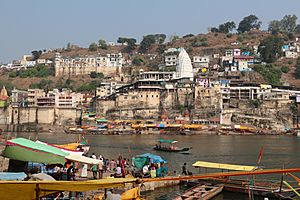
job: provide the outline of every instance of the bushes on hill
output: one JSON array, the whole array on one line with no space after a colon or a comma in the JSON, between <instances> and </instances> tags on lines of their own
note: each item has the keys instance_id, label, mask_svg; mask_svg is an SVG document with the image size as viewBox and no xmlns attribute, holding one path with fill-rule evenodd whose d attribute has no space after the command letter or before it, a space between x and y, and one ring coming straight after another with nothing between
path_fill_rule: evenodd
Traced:
<instances>
[{"instance_id":1,"label":"bushes on hill","mask_svg":"<svg viewBox=\"0 0 300 200\"><path fill-rule=\"evenodd\" d=\"M98 73L94 71L90 73L90 77L93 78L100 78L100 79L104 78L104 74L102 73Z\"/></svg>"},{"instance_id":2,"label":"bushes on hill","mask_svg":"<svg viewBox=\"0 0 300 200\"><path fill-rule=\"evenodd\" d=\"M204 47L209 46L207 40L209 40L205 37L201 37L203 38L195 38L192 43L191 45L194 47Z\"/></svg>"},{"instance_id":3,"label":"bushes on hill","mask_svg":"<svg viewBox=\"0 0 300 200\"><path fill-rule=\"evenodd\" d=\"M298 57L295 67L296 68L295 73L295 77L296 79L300 79L300 57Z\"/></svg>"},{"instance_id":4,"label":"bushes on hill","mask_svg":"<svg viewBox=\"0 0 300 200\"><path fill-rule=\"evenodd\" d=\"M270 64L268 65L256 65L254 68L255 71L262 75L267 82L272 85L280 85L281 74L282 74L281 70L274 67L274 66Z\"/></svg>"},{"instance_id":5,"label":"bushes on hill","mask_svg":"<svg viewBox=\"0 0 300 200\"><path fill-rule=\"evenodd\" d=\"M35 77L44 77L53 76L55 75L55 71L54 67L48 67L43 64L40 64L33 68L25 69L24 69L17 71L13 71L9 73L9 77L12 78L18 77L22 78Z\"/></svg>"},{"instance_id":6,"label":"bushes on hill","mask_svg":"<svg viewBox=\"0 0 300 200\"><path fill-rule=\"evenodd\" d=\"M34 89L51 89L53 88L52 86L52 82L53 84L52 80L43 79L38 83L34 83L30 84L29 88Z\"/></svg>"},{"instance_id":7,"label":"bushes on hill","mask_svg":"<svg viewBox=\"0 0 300 200\"><path fill-rule=\"evenodd\" d=\"M285 66L283 66L282 65L281 70L283 73L288 73L289 71L289 67Z\"/></svg>"}]
</instances>

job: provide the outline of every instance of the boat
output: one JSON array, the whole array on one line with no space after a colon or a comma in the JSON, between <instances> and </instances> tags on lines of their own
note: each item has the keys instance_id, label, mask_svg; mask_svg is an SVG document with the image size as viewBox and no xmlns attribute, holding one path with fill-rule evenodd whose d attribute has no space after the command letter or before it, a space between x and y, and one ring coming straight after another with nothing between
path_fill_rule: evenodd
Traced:
<instances>
[{"instance_id":1,"label":"boat","mask_svg":"<svg viewBox=\"0 0 300 200\"><path fill-rule=\"evenodd\" d=\"M215 186L204 184L199 184L194 187L190 189L189 189L181 195L175 198L174 200L193 200L195 199L208 200L213 198L222 192L224 186L222 185Z\"/></svg>"},{"instance_id":2,"label":"boat","mask_svg":"<svg viewBox=\"0 0 300 200\"><path fill-rule=\"evenodd\" d=\"M175 146L175 144L179 141L171 140L160 139L158 142L159 142L159 145L155 144L157 145L152 149L159 151L172 152L180 152L184 153L183 152L187 153L191 149L190 147L180 148Z\"/></svg>"}]
</instances>

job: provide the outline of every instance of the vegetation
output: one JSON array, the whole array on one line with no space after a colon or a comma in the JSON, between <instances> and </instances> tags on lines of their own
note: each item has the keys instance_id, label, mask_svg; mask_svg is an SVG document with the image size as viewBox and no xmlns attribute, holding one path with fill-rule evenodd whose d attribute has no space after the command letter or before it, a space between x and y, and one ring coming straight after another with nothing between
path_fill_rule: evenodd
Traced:
<instances>
[{"instance_id":1,"label":"vegetation","mask_svg":"<svg viewBox=\"0 0 300 200\"><path fill-rule=\"evenodd\" d=\"M226 33L226 34L230 32L234 29L236 28L236 26L235 22L231 21L229 22L225 22L227 23L221 24L219 25L218 32L222 33Z\"/></svg>"},{"instance_id":2,"label":"vegetation","mask_svg":"<svg viewBox=\"0 0 300 200\"><path fill-rule=\"evenodd\" d=\"M272 36L269 36L262 41L258 49L262 57L262 59L264 62L271 63L276 61L278 57L280 57L282 54L281 48L284 43L282 38L278 36L274 35L270 35Z\"/></svg>"},{"instance_id":3,"label":"vegetation","mask_svg":"<svg viewBox=\"0 0 300 200\"><path fill-rule=\"evenodd\" d=\"M195 35L193 34L186 34L188 35L184 35L183 38L187 38L192 37Z\"/></svg>"},{"instance_id":4,"label":"vegetation","mask_svg":"<svg viewBox=\"0 0 300 200\"><path fill-rule=\"evenodd\" d=\"M300 57L298 57L295 67L296 68L295 73L295 77L296 79L300 79Z\"/></svg>"},{"instance_id":5,"label":"vegetation","mask_svg":"<svg viewBox=\"0 0 300 200\"><path fill-rule=\"evenodd\" d=\"M133 65L138 66L144 65L146 62L144 58L139 56L138 56L134 58L132 62Z\"/></svg>"},{"instance_id":6,"label":"vegetation","mask_svg":"<svg viewBox=\"0 0 300 200\"><path fill-rule=\"evenodd\" d=\"M136 39L132 38L119 37L117 41L119 43L123 43L121 44L127 43L127 45L124 49L123 51L127 53L131 53L136 47Z\"/></svg>"},{"instance_id":7,"label":"vegetation","mask_svg":"<svg viewBox=\"0 0 300 200\"><path fill-rule=\"evenodd\" d=\"M30 53L32 53L32 57L34 58L32 58L35 62L38 58L39 60L39 57L42 55L43 51L41 50L37 51L39 50L35 50Z\"/></svg>"},{"instance_id":8,"label":"vegetation","mask_svg":"<svg viewBox=\"0 0 300 200\"><path fill-rule=\"evenodd\" d=\"M55 70L53 66L49 67L43 64L40 64L35 67L27 69L23 69L18 71L13 71L9 73L9 77L12 78L18 77L22 78L35 77L43 77L54 76L55 74Z\"/></svg>"},{"instance_id":9,"label":"vegetation","mask_svg":"<svg viewBox=\"0 0 300 200\"><path fill-rule=\"evenodd\" d=\"M281 72L286 73L290 72L289 71L289 67L286 66L282 66L281 68Z\"/></svg>"},{"instance_id":10,"label":"vegetation","mask_svg":"<svg viewBox=\"0 0 300 200\"><path fill-rule=\"evenodd\" d=\"M34 89L47 89L45 90L53 89L52 83L53 83L51 80L43 79L38 83L32 83L29 87L29 88Z\"/></svg>"},{"instance_id":11,"label":"vegetation","mask_svg":"<svg viewBox=\"0 0 300 200\"><path fill-rule=\"evenodd\" d=\"M272 85L280 85L281 74L282 74L281 70L274 67L274 66L270 64L268 65L256 65L254 68L255 71L262 75L267 82Z\"/></svg>"},{"instance_id":12,"label":"vegetation","mask_svg":"<svg viewBox=\"0 0 300 200\"><path fill-rule=\"evenodd\" d=\"M243 20L239 23L238 30L237 28L238 33L242 33L250 31L252 29L258 29L260 28L262 23L257 16L253 15L249 15L249 16L243 18Z\"/></svg>"},{"instance_id":13,"label":"vegetation","mask_svg":"<svg viewBox=\"0 0 300 200\"><path fill-rule=\"evenodd\" d=\"M108 49L108 46L105 40L101 39L98 41L98 47L101 49L106 49L104 50Z\"/></svg>"},{"instance_id":14,"label":"vegetation","mask_svg":"<svg viewBox=\"0 0 300 200\"><path fill-rule=\"evenodd\" d=\"M90 77L93 78L98 78L103 79L104 78L104 74L102 73L98 73L94 71L90 73Z\"/></svg>"},{"instance_id":15,"label":"vegetation","mask_svg":"<svg viewBox=\"0 0 300 200\"><path fill-rule=\"evenodd\" d=\"M93 42L93 44L92 42L89 46L89 51L97 51L98 47L98 45L97 44Z\"/></svg>"},{"instance_id":16,"label":"vegetation","mask_svg":"<svg viewBox=\"0 0 300 200\"><path fill-rule=\"evenodd\" d=\"M166 38L166 35L164 34L152 34L144 36L142 41L141 42L139 50L139 52L144 53L148 52L151 46L155 44L163 44Z\"/></svg>"},{"instance_id":17,"label":"vegetation","mask_svg":"<svg viewBox=\"0 0 300 200\"><path fill-rule=\"evenodd\" d=\"M11 82L7 82L2 80L0 80L0 91L3 87L4 85L6 89L9 94L10 94L14 87L15 87Z\"/></svg>"},{"instance_id":18,"label":"vegetation","mask_svg":"<svg viewBox=\"0 0 300 200\"><path fill-rule=\"evenodd\" d=\"M208 46L208 42L206 41L209 40L205 37L201 37L201 38L198 37L193 40L191 45L194 47L204 47Z\"/></svg>"},{"instance_id":19,"label":"vegetation","mask_svg":"<svg viewBox=\"0 0 300 200\"><path fill-rule=\"evenodd\" d=\"M99 81L93 80L93 81L86 83L84 83L78 88L77 89L78 92L91 92L97 90L95 89L101 85L101 82Z\"/></svg>"},{"instance_id":20,"label":"vegetation","mask_svg":"<svg viewBox=\"0 0 300 200\"><path fill-rule=\"evenodd\" d=\"M262 103L263 102L258 99L253 99L255 100L249 100L249 103L251 107L255 108L259 108L261 105Z\"/></svg>"},{"instance_id":21,"label":"vegetation","mask_svg":"<svg viewBox=\"0 0 300 200\"><path fill-rule=\"evenodd\" d=\"M297 29L300 28L296 26L300 26L300 25L297 25L297 16L295 15L286 15L280 20L273 20L269 23L268 30L274 34L276 34L280 32L292 33L297 32Z\"/></svg>"}]
</instances>

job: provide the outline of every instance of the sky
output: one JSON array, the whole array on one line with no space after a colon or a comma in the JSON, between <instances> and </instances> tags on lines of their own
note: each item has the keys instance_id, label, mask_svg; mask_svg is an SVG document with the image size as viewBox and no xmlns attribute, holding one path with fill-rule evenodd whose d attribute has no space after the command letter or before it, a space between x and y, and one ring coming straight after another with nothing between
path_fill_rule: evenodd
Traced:
<instances>
[{"instance_id":1,"label":"sky","mask_svg":"<svg viewBox=\"0 0 300 200\"><path fill-rule=\"evenodd\" d=\"M296 14L300 18L300 0L253 0L249 1L237 0L123 0L1 0L0 5L0 63L7 63L14 59L20 59L23 54L30 54L34 50L52 49L65 47L69 42L80 46L87 47L92 42L96 42L100 39L104 39L109 42L116 42L117 38L121 36L135 38L140 41L143 35L158 33L162 33L166 34L168 39L171 35L176 35L181 36L192 33L193 34L206 33L209 27L217 26L222 23L233 20L237 24L246 16L253 14L257 16L263 23L262 29L267 29L268 22L275 19L280 19L286 14Z\"/></svg>"}]
</instances>

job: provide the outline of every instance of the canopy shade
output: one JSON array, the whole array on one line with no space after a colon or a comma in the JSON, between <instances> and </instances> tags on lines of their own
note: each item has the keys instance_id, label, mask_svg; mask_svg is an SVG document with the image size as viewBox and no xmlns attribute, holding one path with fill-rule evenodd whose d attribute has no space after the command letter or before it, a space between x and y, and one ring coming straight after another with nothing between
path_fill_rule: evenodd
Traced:
<instances>
[{"instance_id":1,"label":"canopy shade","mask_svg":"<svg viewBox=\"0 0 300 200\"><path fill-rule=\"evenodd\" d=\"M28 176L23 172L0 172L0 180L22 180Z\"/></svg>"},{"instance_id":2,"label":"canopy shade","mask_svg":"<svg viewBox=\"0 0 300 200\"><path fill-rule=\"evenodd\" d=\"M108 178L110 179L105 179L89 181L71 181L73 182L67 181L0 181L0 193L1 199L16 199L31 200L36 198L36 194L35 190L38 184L40 192L39 197L41 197L56 191L79 191L77 192L84 191L95 190L103 188L124 187L126 183L131 183L136 182L137 179L131 178L124 178L112 179Z\"/></svg>"},{"instance_id":3,"label":"canopy shade","mask_svg":"<svg viewBox=\"0 0 300 200\"><path fill-rule=\"evenodd\" d=\"M91 164L99 164L100 160L95 159L80 155L71 153L72 154L67 155L69 156L64 157L69 160L82 163Z\"/></svg>"},{"instance_id":4,"label":"canopy shade","mask_svg":"<svg viewBox=\"0 0 300 200\"><path fill-rule=\"evenodd\" d=\"M104 123L107 123L109 121L107 119L103 118L100 118L96 119L96 121L102 123L100 122Z\"/></svg>"},{"instance_id":5,"label":"canopy shade","mask_svg":"<svg viewBox=\"0 0 300 200\"><path fill-rule=\"evenodd\" d=\"M173 144L178 142L174 140L170 140L160 139L159 142L162 143L166 143Z\"/></svg>"},{"instance_id":6,"label":"canopy shade","mask_svg":"<svg viewBox=\"0 0 300 200\"><path fill-rule=\"evenodd\" d=\"M201 161L197 161L191 166L196 167L210 168L221 169L231 170L242 171L253 171L257 169L257 167L253 166L236 165L228 164L217 163Z\"/></svg>"},{"instance_id":7,"label":"canopy shade","mask_svg":"<svg viewBox=\"0 0 300 200\"><path fill-rule=\"evenodd\" d=\"M33 141L22 138L18 138L7 141L5 149L2 156L12 159L21 161L32 162L42 163L49 164L64 164L65 162L65 157L69 154L62 151L58 148L43 144L34 142Z\"/></svg>"},{"instance_id":8,"label":"canopy shade","mask_svg":"<svg viewBox=\"0 0 300 200\"><path fill-rule=\"evenodd\" d=\"M151 162L154 163L167 163L167 161L163 159L159 156L154 154L148 153L144 153L146 154L138 155L138 157L145 157L150 158Z\"/></svg>"}]
</instances>

